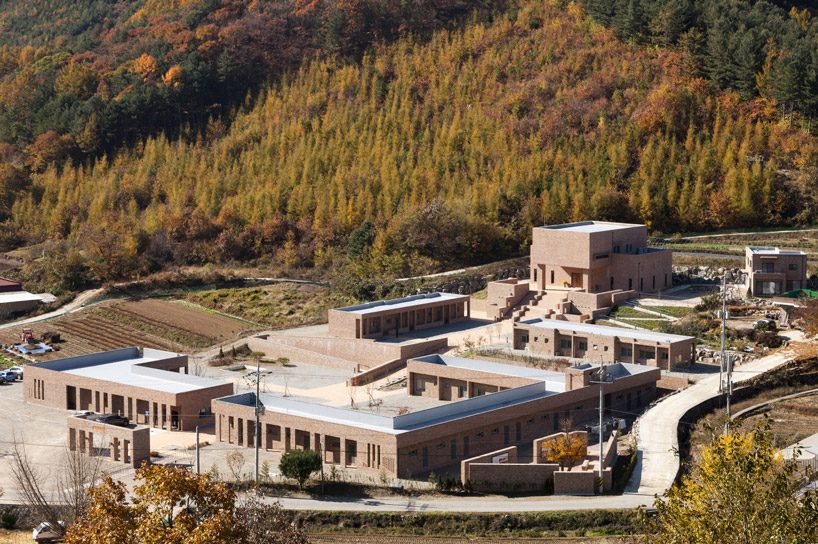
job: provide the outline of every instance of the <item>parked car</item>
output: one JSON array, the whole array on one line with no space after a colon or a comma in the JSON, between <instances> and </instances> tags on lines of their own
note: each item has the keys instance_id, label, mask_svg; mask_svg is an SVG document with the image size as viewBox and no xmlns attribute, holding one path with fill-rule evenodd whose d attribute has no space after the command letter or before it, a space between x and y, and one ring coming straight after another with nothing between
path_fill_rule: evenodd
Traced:
<instances>
[{"instance_id":1,"label":"parked car","mask_svg":"<svg viewBox=\"0 0 818 544\"><path fill-rule=\"evenodd\" d=\"M127 427L129 424L129 420L127 417L115 414L96 414L92 416L88 416L88 419L101 423L123 427Z\"/></svg>"},{"instance_id":2,"label":"parked car","mask_svg":"<svg viewBox=\"0 0 818 544\"><path fill-rule=\"evenodd\" d=\"M54 528L52 524L44 521L32 530L32 537L35 542L44 543L54 542L62 538L66 527L64 521L57 521L62 528L58 530Z\"/></svg>"},{"instance_id":3,"label":"parked car","mask_svg":"<svg viewBox=\"0 0 818 544\"><path fill-rule=\"evenodd\" d=\"M3 382L8 383L14 382L18 380L18 375L15 373L7 371L4 371L0 372L0 378Z\"/></svg>"},{"instance_id":4,"label":"parked car","mask_svg":"<svg viewBox=\"0 0 818 544\"><path fill-rule=\"evenodd\" d=\"M22 380L24 374L24 370L22 366L13 366L7 369L8 372L13 372L18 375L19 379Z\"/></svg>"}]
</instances>

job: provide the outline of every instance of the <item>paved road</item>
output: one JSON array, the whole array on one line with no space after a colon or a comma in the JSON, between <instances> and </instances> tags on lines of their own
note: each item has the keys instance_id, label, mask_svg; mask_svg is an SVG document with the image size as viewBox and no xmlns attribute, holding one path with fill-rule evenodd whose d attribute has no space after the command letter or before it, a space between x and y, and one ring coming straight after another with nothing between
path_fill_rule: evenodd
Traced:
<instances>
[{"instance_id":1,"label":"paved road","mask_svg":"<svg viewBox=\"0 0 818 544\"><path fill-rule=\"evenodd\" d=\"M618 496L590 496L586 497L566 496L549 496L516 498L494 497L400 497L361 499L334 499L328 500L297 498L269 499L279 501L285 509L308 510L360 511L410 512L511 512L588 510L593 509L631 509L652 504L654 499L652 495L629 494Z\"/></svg>"},{"instance_id":2,"label":"paved road","mask_svg":"<svg viewBox=\"0 0 818 544\"><path fill-rule=\"evenodd\" d=\"M644 495L661 494L673 484L680 467L678 436L678 426L680 418L689 410L710 399L718 396L719 375L715 374L702 379L696 383L676 393L666 397L649 410L638 420L636 429L639 458L632 477L626 489L628 493L634 492ZM749 362L736 368L734 372L734 383L740 383L784 364L792 359L792 353L784 351Z\"/></svg>"}]
</instances>

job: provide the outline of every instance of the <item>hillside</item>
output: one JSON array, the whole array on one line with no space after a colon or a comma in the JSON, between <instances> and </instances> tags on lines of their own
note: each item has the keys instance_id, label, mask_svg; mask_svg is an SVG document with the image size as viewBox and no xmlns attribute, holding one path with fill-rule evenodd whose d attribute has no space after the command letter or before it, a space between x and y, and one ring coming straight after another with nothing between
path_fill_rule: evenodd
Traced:
<instances>
[{"instance_id":1,"label":"hillside","mask_svg":"<svg viewBox=\"0 0 818 544\"><path fill-rule=\"evenodd\" d=\"M407 4L382 0L264 0L250 2L243 0L7 0L0 2L0 161L13 166L19 177L44 170L49 164L86 161L158 133L195 140L212 117L227 123L248 95L308 58L319 56L354 59L373 43L393 40L404 32L424 36L474 13L486 14L504 4L475 0L418 0ZM9 184L7 171L0 174L0 220L4 213L3 184Z\"/></svg>"},{"instance_id":2,"label":"hillside","mask_svg":"<svg viewBox=\"0 0 818 544\"><path fill-rule=\"evenodd\" d=\"M102 281L152 271L168 263L198 263L261 259L286 268L311 267L330 269L352 263L354 273L363 277L422 272L456 264L471 264L523 253L533 225L590 218L645 221L655 231L670 232L732 227L808 223L818 220L815 179L818 154L815 138L782 122L766 100L745 101L687 73L689 59L684 53L624 44L571 3L521 1L519 6L490 23L474 20L462 30L437 31L428 41L407 37L367 52L359 63L326 58L310 61L261 94L255 106L236 115L228 127L215 119L195 142L158 137L89 166L46 169L31 176L31 186L15 192L5 231L9 243L29 243L46 239L67 240L82 251L52 250L59 276L67 264Z\"/></svg>"},{"instance_id":3,"label":"hillside","mask_svg":"<svg viewBox=\"0 0 818 544\"><path fill-rule=\"evenodd\" d=\"M793 111L803 118L803 126L811 129L811 120L818 116L818 82L816 78L818 38L818 22L815 2L778 0L748 0L740 2L727 2L721 0L581 0L594 18L616 30L617 34L625 40L677 48L686 52L690 60L689 69L707 77L720 88L736 90L745 100L761 96L778 106L782 114L792 117Z\"/></svg>"}]
</instances>

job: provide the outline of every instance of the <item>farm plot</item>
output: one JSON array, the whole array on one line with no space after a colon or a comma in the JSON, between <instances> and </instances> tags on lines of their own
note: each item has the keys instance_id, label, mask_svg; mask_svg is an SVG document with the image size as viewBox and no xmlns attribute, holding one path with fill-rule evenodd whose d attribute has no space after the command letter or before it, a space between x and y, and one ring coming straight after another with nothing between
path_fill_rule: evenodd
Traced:
<instances>
[{"instance_id":1,"label":"farm plot","mask_svg":"<svg viewBox=\"0 0 818 544\"><path fill-rule=\"evenodd\" d=\"M36 357L40 360L48 360L132 346L145 347L178 351L190 351L232 340L255 329L252 323L208 312L202 309L164 300L147 299L139 301L106 303L79 313L43 322L35 326L35 336L49 330L60 334L62 341L53 345L59 351ZM18 341L19 329L0 330L0 343L10 344Z\"/></svg>"},{"instance_id":2,"label":"farm plot","mask_svg":"<svg viewBox=\"0 0 818 544\"><path fill-rule=\"evenodd\" d=\"M144 300L118 303L100 310L107 318L127 325L141 331L187 347L202 348L232 340L242 335L258 329L255 324L245 321L210 312L188 304L163 300L147 299Z\"/></svg>"},{"instance_id":3,"label":"farm plot","mask_svg":"<svg viewBox=\"0 0 818 544\"><path fill-rule=\"evenodd\" d=\"M109 320L90 311L88 313L78 316L65 317L41 323L35 330L36 336L45 331L52 331L60 334L61 341L52 345L57 351L37 356L36 360L50 360L133 346L163 349L174 349L170 342L161 338L146 334L121 323ZM19 331L11 329L0 330L0 343L12 344L18 341L17 335Z\"/></svg>"}]
</instances>

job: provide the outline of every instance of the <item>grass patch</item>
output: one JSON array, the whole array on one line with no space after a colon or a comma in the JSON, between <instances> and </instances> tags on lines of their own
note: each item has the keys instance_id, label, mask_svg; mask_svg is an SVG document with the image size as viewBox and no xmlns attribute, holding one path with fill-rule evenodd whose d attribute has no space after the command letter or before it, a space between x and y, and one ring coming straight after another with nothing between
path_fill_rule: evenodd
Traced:
<instances>
[{"instance_id":1,"label":"grass patch","mask_svg":"<svg viewBox=\"0 0 818 544\"><path fill-rule=\"evenodd\" d=\"M622 325L618 323L615 323L611 321L603 319L598 319L594 321L594 324L602 326L612 327L617 328L630 330L630 328Z\"/></svg>"},{"instance_id":2,"label":"grass patch","mask_svg":"<svg viewBox=\"0 0 818 544\"><path fill-rule=\"evenodd\" d=\"M475 299L479 299L483 300L487 299L487 289L482 289L471 294L471 297Z\"/></svg>"},{"instance_id":3,"label":"grass patch","mask_svg":"<svg viewBox=\"0 0 818 544\"><path fill-rule=\"evenodd\" d=\"M16 363L11 359L0 354L0 369L6 369L16 365Z\"/></svg>"},{"instance_id":4,"label":"grass patch","mask_svg":"<svg viewBox=\"0 0 818 544\"><path fill-rule=\"evenodd\" d=\"M328 309L353 303L349 298L334 294L327 288L323 286L282 283L259 287L215 289L185 293L182 297L185 301L213 312L235 317L271 328L283 328L326 323Z\"/></svg>"},{"instance_id":5,"label":"grass patch","mask_svg":"<svg viewBox=\"0 0 818 544\"><path fill-rule=\"evenodd\" d=\"M652 315L630 307L624 306L615 306L611 311L609 315L614 319L627 318L648 318Z\"/></svg>"},{"instance_id":6,"label":"grass patch","mask_svg":"<svg viewBox=\"0 0 818 544\"><path fill-rule=\"evenodd\" d=\"M500 514L442 513L332 512L315 512L305 511L294 513L293 519L308 533L354 533L402 535L435 536L514 537L543 537L568 536L579 537L629 535L635 534L639 530L637 516L634 511L616 510L515 513Z\"/></svg>"},{"instance_id":7,"label":"grass patch","mask_svg":"<svg viewBox=\"0 0 818 544\"><path fill-rule=\"evenodd\" d=\"M673 317L680 318L684 317L691 314L695 311L694 309L689 307L675 306L649 306L645 305L644 308L662 313Z\"/></svg>"},{"instance_id":8,"label":"grass patch","mask_svg":"<svg viewBox=\"0 0 818 544\"><path fill-rule=\"evenodd\" d=\"M664 331L669 321L656 319L657 320L647 319L619 319L624 323L630 324L643 329L647 329L655 331Z\"/></svg>"}]
</instances>

